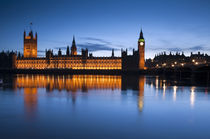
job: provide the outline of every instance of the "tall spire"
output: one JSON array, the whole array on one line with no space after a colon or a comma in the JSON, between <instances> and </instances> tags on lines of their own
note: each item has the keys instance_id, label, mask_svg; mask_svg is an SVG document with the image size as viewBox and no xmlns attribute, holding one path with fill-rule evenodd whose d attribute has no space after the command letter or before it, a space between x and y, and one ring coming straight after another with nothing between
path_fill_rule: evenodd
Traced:
<instances>
[{"instance_id":1,"label":"tall spire","mask_svg":"<svg viewBox=\"0 0 210 139\"><path fill-rule=\"evenodd\" d=\"M141 27L140 38L140 39L144 39L142 29Z\"/></svg>"},{"instance_id":2,"label":"tall spire","mask_svg":"<svg viewBox=\"0 0 210 139\"><path fill-rule=\"evenodd\" d=\"M32 27L33 23L31 21L30 23L30 31L32 31Z\"/></svg>"},{"instance_id":3,"label":"tall spire","mask_svg":"<svg viewBox=\"0 0 210 139\"><path fill-rule=\"evenodd\" d=\"M76 46L75 40L75 36L73 34L73 37L72 46Z\"/></svg>"},{"instance_id":4,"label":"tall spire","mask_svg":"<svg viewBox=\"0 0 210 139\"><path fill-rule=\"evenodd\" d=\"M112 57L114 57L114 49L112 49Z\"/></svg>"},{"instance_id":5,"label":"tall spire","mask_svg":"<svg viewBox=\"0 0 210 139\"><path fill-rule=\"evenodd\" d=\"M71 55L77 55L77 51L75 39L75 36L73 36L73 39L71 49Z\"/></svg>"}]
</instances>

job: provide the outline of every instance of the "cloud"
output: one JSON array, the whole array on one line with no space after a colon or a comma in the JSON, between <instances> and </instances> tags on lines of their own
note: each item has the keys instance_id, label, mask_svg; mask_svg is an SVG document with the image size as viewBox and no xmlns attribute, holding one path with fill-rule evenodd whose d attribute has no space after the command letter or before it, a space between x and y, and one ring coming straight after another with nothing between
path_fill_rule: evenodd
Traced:
<instances>
[{"instance_id":1,"label":"cloud","mask_svg":"<svg viewBox=\"0 0 210 139\"><path fill-rule=\"evenodd\" d=\"M83 47L83 49L87 48L89 51L93 51L106 50L112 50L114 48L116 50L120 50L119 48L115 48L121 46L116 44L115 46L113 43L112 43L103 39L92 37L82 37L82 39L87 41L89 42L85 42L83 43L77 44L78 47L82 49Z\"/></svg>"},{"instance_id":2,"label":"cloud","mask_svg":"<svg viewBox=\"0 0 210 139\"><path fill-rule=\"evenodd\" d=\"M103 39L96 38L92 37L83 37L82 39L89 41L94 41L105 44L109 45L113 44L112 43Z\"/></svg>"},{"instance_id":3,"label":"cloud","mask_svg":"<svg viewBox=\"0 0 210 139\"><path fill-rule=\"evenodd\" d=\"M89 51L93 51L106 50L111 50L113 49L109 46L105 44L95 43L84 43L82 44L78 44L77 46L82 49L83 47L83 49L87 48Z\"/></svg>"},{"instance_id":4,"label":"cloud","mask_svg":"<svg viewBox=\"0 0 210 139\"><path fill-rule=\"evenodd\" d=\"M180 48L169 48L167 49L168 51L177 52L182 51L182 49Z\"/></svg>"},{"instance_id":5,"label":"cloud","mask_svg":"<svg viewBox=\"0 0 210 139\"><path fill-rule=\"evenodd\" d=\"M204 45L198 45L200 46L196 46L188 48L188 50L195 51L202 50L206 49L202 46Z\"/></svg>"},{"instance_id":6,"label":"cloud","mask_svg":"<svg viewBox=\"0 0 210 139\"><path fill-rule=\"evenodd\" d=\"M178 52L191 51L189 52L195 51L210 50L209 48L204 47L204 45L196 45L198 46L194 46L185 48L176 47L172 48L168 48L164 47L165 48L158 47L154 48L156 47L147 48L147 49L157 51L165 51Z\"/></svg>"}]
</instances>

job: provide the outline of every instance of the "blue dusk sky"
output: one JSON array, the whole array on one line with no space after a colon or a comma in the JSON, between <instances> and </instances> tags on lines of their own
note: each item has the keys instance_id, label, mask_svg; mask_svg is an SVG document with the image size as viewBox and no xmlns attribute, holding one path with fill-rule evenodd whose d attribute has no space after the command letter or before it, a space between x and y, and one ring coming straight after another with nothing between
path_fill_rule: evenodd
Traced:
<instances>
[{"instance_id":1,"label":"blue dusk sky","mask_svg":"<svg viewBox=\"0 0 210 139\"><path fill-rule=\"evenodd\" d=\"M11 50L23 52L23 34L24 30L29 31L30 29L29 23L33 22L32 29L38 33L38 56L44 56L45 49L53 49L56 53L59 47L62 49L64 54L67 45L71 45L73 35L75 35L77 46L80 54L81 48L87 48L92 52L94 56L111 56L111 49L114 48L117 56L121 55L121 48L128 49L130 54L132 53L131 49L137 49L137 43L141 27L143 30L146 43L145 49L146 53L146 58L152 57L156 54L163 51L181 52L184 51L188 55L191 51L194 52L200 51L210 54L210 0L127 0L0 0L0 50Z\"/></svg>"}]
</instances>

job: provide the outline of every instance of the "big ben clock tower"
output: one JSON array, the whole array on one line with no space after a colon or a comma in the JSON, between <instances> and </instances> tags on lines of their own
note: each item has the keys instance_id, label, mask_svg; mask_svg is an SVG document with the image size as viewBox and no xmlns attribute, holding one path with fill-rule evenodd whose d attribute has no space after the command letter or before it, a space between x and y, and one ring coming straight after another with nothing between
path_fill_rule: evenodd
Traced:
<instances>
[{"instance_id":1,"label":"big ben clock tower","mask_svg":"<svg viewBox=\"0 0 210 139\"><path fill-rule=\"evenodd\" d=\"M139 59L139 70L144 70L145 62L145 40L144 39L142 30L141 29L140 36L138 41L138 45Z\"/></svg>"}]
</instances>

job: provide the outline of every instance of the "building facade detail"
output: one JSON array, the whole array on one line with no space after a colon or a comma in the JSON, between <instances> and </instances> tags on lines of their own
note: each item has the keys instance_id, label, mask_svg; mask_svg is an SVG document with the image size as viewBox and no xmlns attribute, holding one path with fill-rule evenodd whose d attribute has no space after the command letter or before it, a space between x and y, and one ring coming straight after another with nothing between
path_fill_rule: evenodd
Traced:
<instances>
[{"instance_id":1,"label":"building facade detail","mask_svg":"<svg viewBox=\"0 0 210 139\"><path fill-rule=\"evenodd\" d=\"M34 38L34 36L32 31L31 30L27 36L25 30L24 32L24 58L36 58L37 56L37 33L36 33Z\"/></svg>"},{"instance_id":2,"label":"building facade detail","mask_svg":"<svg viewBox=\"0 0 210 139\"><path fill-rule=\"evenodd\" d=\"M25 31L24 34L24 56L22 57L18 57L16 61L15 60L15 65L17 69L75 69L80 70L84 69L91 70L140 70L144 69L144 52L145 42L144 40L142 31L141 31L139 40L138 41L138 49L137 51L133 50L133 55L127 55L127 50L125 51L122 50L121 55L123 56L119 57L114 56L114 50L112 50L112 53L110 57L95 57L91 54L88 53L88 49L82 49L81 54L77 54L77 48L76 44L75 37L73 37L72 45L70 49L67 45L66 53L64 56L59 48L59 50L57 55L53 54L53 50L46 50L46 57L37 57L37 32L34 38L32 30L27 37Z\"/></svg>"}]
</instances>

